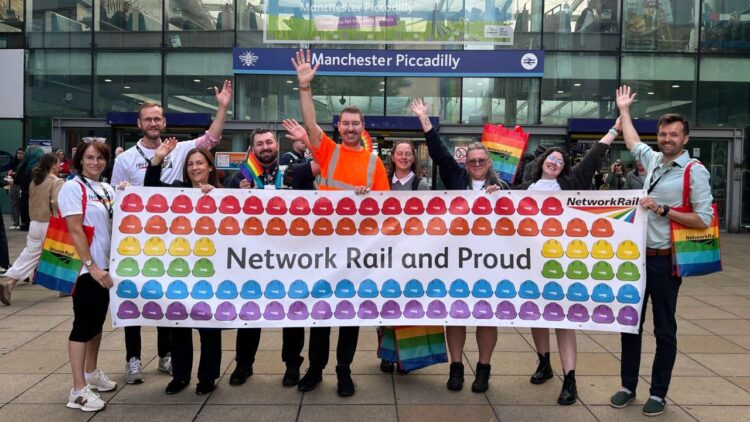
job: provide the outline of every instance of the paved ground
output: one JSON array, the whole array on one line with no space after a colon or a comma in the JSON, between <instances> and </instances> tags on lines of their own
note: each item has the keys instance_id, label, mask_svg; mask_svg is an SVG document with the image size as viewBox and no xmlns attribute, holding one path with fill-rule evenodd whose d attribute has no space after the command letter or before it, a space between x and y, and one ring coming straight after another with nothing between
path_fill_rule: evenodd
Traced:
<instances>
[{"instance_id":1,"label":"paved ground","mask_svg":"<svg viewBox=\"0 0 750 422\"><path fill-rule=\"evenodd\" d=\"M88 414L64 407L71 384L66 343L72 320L71 302L41 287L22 285L13 292L13 306L0 306L0 421L145 421L298 421L496 421L590 420L611 421L647 419L639 413L647 392L654 343L652 335L645 337L641 384L636 404L618 411L607 406L609 397L619 386L619 335L584 331L578 336L578 404L565 408L554 403L562 384L558 355L552 356L557 376L540 387L529 384L528 377L537 364L528 329L500 329L499 341L492 361L491 389L485 394L474 394L467 388L457 394L446 389L448 365L442 365L404 376L380 374L375 352L377 345L374 329L363 330L353 370L358 389L354 398L337 398L332 366L319 389L305 394L280 386L284 367L280 359L281 330L264 330L253 375L243 387L232 387L227 382L233 368L234 332L224 332L223 376L215 393L200 398L190 388L173 397L162 393L170 378L156 372L156 338L154 329L144 328L144 358L146 382L140 385L124 385L124 334L106 323L99 366L120 384L115 392L102 394L109 404L104 412ZM723 239L725 271L715 276L685 280L681 289L678 310L679 327L678 356L668 400L669 405L659 421L750 421L750 240L750 236L727 234ZM10 231L11 257L15 257L25 243L25 233ZM464 359L474 365L478 356L475 342L469 338ZM467 387L474 376L467 374Z\"/></svg>"}]
</instances>

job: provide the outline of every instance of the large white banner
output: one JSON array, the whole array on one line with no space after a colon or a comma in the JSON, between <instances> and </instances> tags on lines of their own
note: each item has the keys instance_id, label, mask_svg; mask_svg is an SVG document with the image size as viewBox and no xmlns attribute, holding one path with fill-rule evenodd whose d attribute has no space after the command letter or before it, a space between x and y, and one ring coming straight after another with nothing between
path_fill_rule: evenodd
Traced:
<instances>
[{"instance_id":1,"label":"large white banner","mask_svg":"<svg viewBox=\"0 0 750 422\"><path fill-rule=\"evenodd\" d=\"M523 191L498 192L492 195L468 191L432 192L373 192L363 197L344 192L256 190L248 191L218 189L205 196L196 189L130 188L119 193L114 219L110 271L116 284L111 293L112 320L115 326L144 325L237 328L247 327L399 325L462 325L544 327L629 332L637 332L645 282L645 212L637 207L640 191L610 191L535 193Z\"/></svg>"}]
</instances>

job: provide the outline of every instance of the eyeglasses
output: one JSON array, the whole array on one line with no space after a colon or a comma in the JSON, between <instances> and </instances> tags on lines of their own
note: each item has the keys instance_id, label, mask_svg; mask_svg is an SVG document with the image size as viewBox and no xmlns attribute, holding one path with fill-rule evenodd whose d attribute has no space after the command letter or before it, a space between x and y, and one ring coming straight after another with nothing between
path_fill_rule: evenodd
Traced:
<instances>
[{"instance_id":1,"label":"eyeglasses","mask_svg":"<svg viewBox=\"0 0 750 422\"><path fill-rule=\"evenodd\" d=\"M101 137L86 137L82 138L82 141L87 144L94 143L106 143L107 138Z\"/></svg>"},{"instance_id":2,"label":"eyeglasses","mask_svg":"<svg viewBox=\"0 0 750 422\"><path fill-rule=\"evenodd\" d=\"M556 158L550 155L546 159L547 162L558 164L556 165L563 166L564 164L564 160Z\"/></svg>"},{"instance_id":3,"label":"eyeglasses","mask_svg":"<svg viewBox=\"0 0 750 422\"><path fill-rule=\"evenodd\" d=\"M472 166L476 167L480 167L485 165L489 161L486 159L473 159L471 160L467 160L467 163Z\"/></svg>"},{"instance_id":4,"label":"eyeglasses","mask_svg":"<svg viewBox=\"0 0 750 422\"><path fill-rule=\"evenodd\" d=\"M398 157L403 157L410 158L414 156L415 155L411 152L397 152L393 154Z\"/></svg>"}]
</instances>

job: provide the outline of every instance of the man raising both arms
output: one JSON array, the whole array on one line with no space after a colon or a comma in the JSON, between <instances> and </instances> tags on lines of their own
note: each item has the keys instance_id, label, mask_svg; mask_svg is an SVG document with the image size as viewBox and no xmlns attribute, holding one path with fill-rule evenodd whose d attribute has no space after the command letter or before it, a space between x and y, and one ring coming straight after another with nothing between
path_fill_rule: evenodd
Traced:
<instances>
[{"instance_id":1,"label":"man raising both arms","mask_svg":"<svg viewBox=\"0 0 750 422\"><path fill-rule=\"evenodd\" d=\"M369 152L361 146L360 139L365 126L361 109L353 106L345 107L340 114L338 129L342 142L340 146L327 136L317 124L311 89L311 83L319 66L311 67L311 51L299 50L292 59L298 77L301 109L304 124L304 128L293 120L286 120L282 123L292 139L304 139L312 152L315 160L321 168L320 190L353 190L358 194L365 194L371 190L390 190L385 167L377 155ZM327 363L329 353L330 327L313 327L310 332L310 341L309 354L310 366L298 385L299 391L312 391L322 380L322 372ZM337 349L337 361L338 395L344 397L352 396L355 392L355 386L351 377L351 366L358 341L359 327L340 327ZM303 131L307 131L307 137L300 136Z\"/></svg>"},{"instance_id":2,"label":"man raising both arms","mask_svg":"<svg viewBox=\"0 0 750 422\"><path fill-rule=\"evenodd\" d=\"M157 103L145 102L138 109L137 124L143 136L136 144L119 155L113 167L111 185L116 186L123 181L135 186L143 186L146 169L156 150L162 142L162 134L167 124L162 107ZM222 89L214 88L218 109L214 120L204 135L194 140L179 142L173 151L165 157L162 166L161 181L166 184L171 184L182 179L184 163L190 150L197 147L211 149L220 141L228 108L232 97L232 82L225 80ZM141 358L141 338L139 326L125 327L126 359L126 383L135 384L143 382ZM165 327L157 327L158 349L159 360L158 369L163 372L171 373L171 361L169 351L169 329Z\"/></svg>"}]
</instances>

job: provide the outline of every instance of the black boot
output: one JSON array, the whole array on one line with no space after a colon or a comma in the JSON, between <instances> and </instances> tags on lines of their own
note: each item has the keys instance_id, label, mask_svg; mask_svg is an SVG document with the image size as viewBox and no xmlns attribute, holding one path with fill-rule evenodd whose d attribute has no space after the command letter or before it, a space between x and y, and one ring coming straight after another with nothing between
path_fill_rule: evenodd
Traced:
<instances>
[{"instance_id":1,"label":"black boot","mask_svg":"<svg viewBox=\"0 0 750 422\"><path fill-rule=\"evenodd\" d=\"M476 393L482 393L487 391L489 386L489 380L491 369L491 365L487 364L477 363L475 380L472 385L472 391Z\"/></svg>"},{"instance_id":2,"label":"black boot","mask_svg":"<svg viewBox=\"0 0 750 422\"><path fill-rule=\"evenodd\" d=\"M452 391L458 391L462 390L464 381L464 365L460 362L451 363L450 368L449 379L447 383L447 388Z\"/></svg>"},{"instance_id":3,"label":"black boot","mask_svg":"<svg viewBox=\"0 0 750 422\"><path fill-rule=\"evenodd\" d=\"M236 368L231 375L229 383L234 386L242 385L246 382L247 378L253 375L253 368L251 364L237 362Z\"/></svg>"},{"instance_id":4,"label":"black boot","mask_svg":"<svg viewBox=\"0 0 750 422\"><path fill-rule=\"evenodd\" d=\"M550 356L549 351L543 355L538 353L537 354L539 358L539 363L535 373L531 375L530 382L533 384L543 384L548 379L552 378L553 374L552 369L550 363Z\"/></svg>"},{"instance_id":5,"label":"black boot","mask_svg":"<svg viewBox=\"0 0 750 422\"><path fill-rule=\"evenodd\" d=\"M322 383L322 369L315 368L309 367L305 375L302 377L297 385L298 390L304 392L308 392L314 390L321 381Z\"/></svg>"},{"instance_id":6,"label":"black boot","mask_svg":"<svg viewBox=\"0 0 750 422\"><path fill-rule=\"evenodd\" d=\"M300 366L287 366L282 382L284 387L292 387L298 385L300 378Z\"/></svg>"},{"instance_id":7,"label":"black boot","mask_svg":"<svg viewBox=\"0 0 750 422\"><path fill-rule=\"evenodd\" d=\"M575 370L570 370L564 377L562 389L558 398L557 402L561 405L571 405L575 403L577 398L577 392L575 376Z\"/></svg>"},{"instance_id":8,"label":"black boot","mask_svg":"<svg viewBox=\"0 0 750 422\"><path fill-rule=\"evenodd\" d=\"M351 376L351 371L349 366L337 366L336 371L338 383L337 388L337 392L340 397L349 397L355 395L355 388L356 388Z\"/></svg>"},{"instance_id":9,"label":"black boot","mask_svg":"<svg viewBox=\"0 0 750 422\"><path fill-rule=\"evenodd\" d=\"M380 368L381 371L385 373L392 373L394 372L394 368L395 366L393 362L388 361L384 359L381 359Z\"/></svg>"}]
</instances>

